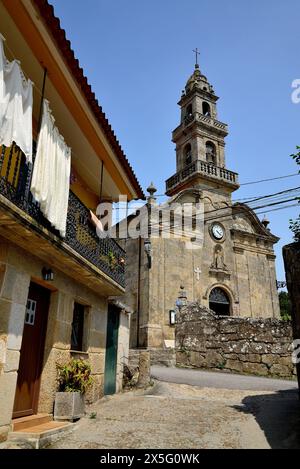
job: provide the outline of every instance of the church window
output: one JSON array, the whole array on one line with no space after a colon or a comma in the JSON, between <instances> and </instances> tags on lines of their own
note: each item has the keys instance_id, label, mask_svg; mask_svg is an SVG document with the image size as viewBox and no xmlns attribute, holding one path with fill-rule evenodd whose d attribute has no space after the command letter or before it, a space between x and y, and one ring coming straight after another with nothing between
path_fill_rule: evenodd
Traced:
<instances>
[{"instance_id":1,"label":"church window","mask_svg":"<svg viewBox=\"0 0 300 469\"><path fill-rule=\"evenodd\" d=\"M188 143L185 147L184 149L185 165L187 165L191 164L192 160L191 146L192 145Z\"/></svg>"},{"instance_id":2,"label":"church window","mask_svg":"<svg viewBox=\"0 0 300 469\"><path fill-rule=\"evenodd\" d=\"M211 163L215 165L216 165L216 149L215 144L209 141L207 142L206 143L206 158L207 162Z\"/></svg>"},{"instance_id":3,"label":"church window","mask_svg":"<svg viewBox=\"0 0 300 469\"><path fill-rule=\"evenodd\" d=\"M209 308L214 311L217 315L222 315L229 316L230 314L230 302L229 298L227 294L222 288L218 287L217 287L213 289L212 290L209 297Z\"/></svg>"},{"instance_id":4,"label":"church window","mask_svg":"<svg viewBox=\"0 0 300 469\"><path fill-rule=\"evenodd\" d=\"M211 114L210 105L206 102L204 101L202 104L202 112L204 116L211 116Z\"/></svg>"},{"instance_id":5,"label":"church window","mask_svg":"<svg viewBox=\"0 0 300 469\"><path fill-rule=\"evenodd\" d=\"M186 109L186 117L191 116L193 113L192 104L189 104Z\"/></svg>"}]
</instances>

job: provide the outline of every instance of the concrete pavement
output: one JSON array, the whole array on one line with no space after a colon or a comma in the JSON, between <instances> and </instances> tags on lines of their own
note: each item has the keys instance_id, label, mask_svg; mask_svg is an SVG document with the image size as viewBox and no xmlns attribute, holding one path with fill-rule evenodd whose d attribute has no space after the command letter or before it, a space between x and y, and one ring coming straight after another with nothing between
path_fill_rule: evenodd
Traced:
<instances>
[{"instance_id":1,"label":"concrete pavement","mask_svg":"<svg viewBox=\"0 0 300 469\"><path fill-rule=\"evenodd\" d=\"M297 390L297 382L295 381L268 378L227 373L223 372L215 372L192 369L178 368L171 368L160 366L152 366L151 369L152 378L165 382L190 385L205 388L210 388L238 390L271 391Z\"/></svg>"},{"instance_id":2,"label":"concrete pavement","mask_svg":"<svg viewBox=\"0 0 300 469\"><path fill-rule=\"evenodd\" d=\"M155 382L154 386L147 389L118 394L101 400L87 409L87 415L76 424L72 433L53 444L50 448L95 448L198 448L266 448L300 448L299 432L300 428L299 401L295 390L276 391L248 391L196 387L184 384L177 384L161 382Z\"/></svg>"},{"instance_id":3,"label":"concrete pavement","mask_svg":"<svg viewBox=\"0 0 300 469\"><path fill-rule=\"evenodd\" d=\"M231 448L236 449L269 448L300 449L300 406L297 387L295 382L196 370L159 367L152 367L152 375L160 379L146 389L134 390L106 397L87 407L85 417L75 424L71 432L51 444L50 448L78 449L141 448L171 448L175 449L186 448ZM12 441L5 444L0 444L0 448L11 448Z\"/></svg>"}]
</instances>

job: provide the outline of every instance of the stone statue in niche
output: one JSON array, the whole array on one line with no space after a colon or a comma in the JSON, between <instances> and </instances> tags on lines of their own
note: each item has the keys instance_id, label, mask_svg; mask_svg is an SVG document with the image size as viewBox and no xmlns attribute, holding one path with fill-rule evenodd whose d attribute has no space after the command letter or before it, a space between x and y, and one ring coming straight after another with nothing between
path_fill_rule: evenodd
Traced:
<instances>
[{"instance_id":1,"label":"stone statue in niche","mask_svg":"<svg viewBox=\"0 0 300 469\"><path fill-rule=\"evenodd\" d=\"M214 250L214 258L211 268L224 271L224 270L228 270L226 265L224 261L224 254L223 249L221 245L217 245Z\"/></svg>"}]
</instances>

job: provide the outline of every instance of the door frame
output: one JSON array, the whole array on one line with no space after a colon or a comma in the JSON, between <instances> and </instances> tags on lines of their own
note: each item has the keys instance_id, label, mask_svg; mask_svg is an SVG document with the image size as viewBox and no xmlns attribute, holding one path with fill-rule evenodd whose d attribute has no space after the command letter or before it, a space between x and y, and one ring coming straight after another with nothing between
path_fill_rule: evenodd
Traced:
<instances>
[{"instance_id":1,"label":"door frame","mask_svg":"<svg viewBox=\"0 0 300 469\"><path fill-rule=\"evenodd\" d=\"M37 414L38 409L39 397L41 381L41 377L43 365L45 346L48 322L50 303L51 290L40 284L31 279L27 299L28 301L30 293L30 286L33 285L38 288L44 290L48 296L47 301L47 306L44 312L44 320L42 324L39 347L37 353L38 351L38 364L36 368L36 377L39 377L35 381L33 386L32 401L32 413L27 412L30 409L19 411L13 411L12 416L13 419L31 415ZM18 375L16 384L15 395L16 396L20 367L18 370ZM19 363L21 362L22 348L22 344L21 342L20 355L20 359ZM25 311L24 320L24 325L25 323L26 313ZM27 306L27 301L26 302L26 308ZM23 336L22 337L22 343L23 341ZM24 328L23 333L24 335Z\"/></svg>"},{"instance_id":2,"label":"door frame","mask_svg":"<svg viewBox=\"0 0 300 469\"><path fill-rule=\"evenodd\" d=\"M121 309L113 303L109 303L108 306L107 318L106 339L105 363L104 374L104 395L113 395L116 391L116 386L118 366L118 361L119 341L119 337L120 317ZM109 365L108 360L107 362L109 356L107 352L108 352L108 347L110 338L109 335L110 332L109 327L110 324L109 319L109 314L115 314L117 319L116 322L117 325L116 330L116 339L114 359L114 364L115 370L114 379L113 392L107 392L107 387L108 383L107 378L107 373Z\"/></svg>"}]
</instances>

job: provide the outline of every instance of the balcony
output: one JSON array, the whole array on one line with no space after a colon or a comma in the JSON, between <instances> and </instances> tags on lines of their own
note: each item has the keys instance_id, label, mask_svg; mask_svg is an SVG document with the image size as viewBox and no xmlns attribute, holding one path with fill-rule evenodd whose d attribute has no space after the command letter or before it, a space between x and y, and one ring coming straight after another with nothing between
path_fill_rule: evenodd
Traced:
<instances>
[{"instance_id":1,"label":"balcony","mask_svg":"<svg viewBox=\"0 0 300 469\"><path fill-rule=\"evenodd\" d=\"M116 294L116 289L125 287L125 252L113 238L99 239L93 226L90 221L89 211L74 193L70 190L67 220L66 238L62 238L43 215L37 202L35 202L30 192L30 184L32 167L26 163L25 157L19 148L14 143L11 148L0 147L0 208L1 214L0 218L1 234L6 237L10 227L14 227L10 232L12 238L14 231L19 233L15 238L19 240L20 246L26 235L29 243L36 237L35 247L39 246L39 250L29 247L25 242L25 247L38 256L44 254L46 259L53 255L53 263L56 255L58 268L72 275L76 278L84 276L88 282L90 287L99 291L99 285L105 289L110 294ZM100 283L95 281L97 277L101 279ZM111 281L112 287L106 288ZM62 252L57 254L57 249ZM88 273L81 269L88 270Z\"/></svg>"},{"instance_id":2,"label":"balcony","mask_svg":"<svg viewBox=\"0 0 300 469\"><path fill-rule=\"evenodd\" d=\"M173 139L179 136L180 133L185 131L185 128L192 124L197 124L207 128L208 130L212 129L221 136L224 137L228 135L228 128L227 124L221 122L214 118L210 116L206 116L198 112L196 112L188 115L183 119L183 123L178 126L173 132Z\"/></svg>"},{"instance_id":3,"label":"balcony","mask_svg":"<svg viewBox=\"0 0 300 469\"><path fill-rule=\"evenodd\" d=\"M173 190L178 186L182 184L190 179L197 177L204 177L222 184L228 185L235 189L239 187L238 178L238 174L234 172L228 170L200 160L196 160L190 164L182 170L178 172L166 181L166 194L171 195Z\"/></svg>"}]
</instances>

